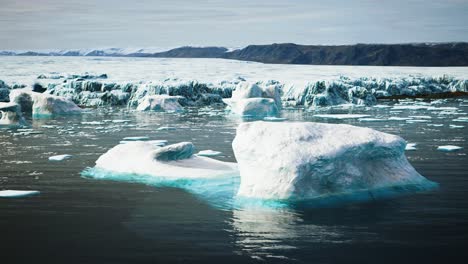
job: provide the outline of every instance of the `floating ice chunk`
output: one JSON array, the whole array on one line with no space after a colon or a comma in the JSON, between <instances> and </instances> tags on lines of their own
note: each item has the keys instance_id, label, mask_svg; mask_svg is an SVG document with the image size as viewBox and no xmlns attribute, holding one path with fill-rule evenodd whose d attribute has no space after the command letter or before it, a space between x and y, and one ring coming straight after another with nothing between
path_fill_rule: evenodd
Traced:
<instances>
[{"instance_id":1,"label":"floating ice chunk","mask_svg":"<svg viewBox=\"0 0 468 264\"><path fill-rule=\"evenodd\" d=\"M406 123L422 123L431 122L430 120L424 119L409 119L411 120L406 120Z\"/></svg>"},{"instance_id":2,"label":"floating ice chunk","mask_svg":"<svg viewBox=\"0 0 468 264\"><path fill-rule=\"evenodd\" d=\"M22 126L27 124L25 120L22 115L20 105L19 105L15 103L8 103L0 102L0 126L7 126L9 127Z\"/></svg>"},{"instance_id":3,"label":"floating ice chunk","mask_svg":"<svg viewBox=\"0 0 468 264\"><path fill-rule=\"evenodd\" d=\"M371 115L361 114L317 114L313 116L316 117L320 118L339 119L356 119L369 117Z\"/></svg>"},{"instance_id":4,"label":"floating ice chunk","mask_svg":"<svg viewBox=\"0 0 468 264\"><path fill-rule=\"evenodd\" d=\"M427 124L427 126L437 127L441 127L445 125L443 124Z\"/></svg>"},{"instance_id":5,"label":"floating ice chunk","mask_svg":"<svg viewBox=\"0 0 468 264\"><path fill-rule=\"evenodd\" d=\"M35 195L40 193L39 191L31 190L26 191L24 190L1 190L0 193L0 198L17 198Z\"/></svg>"},{"instance_id":6,"label":"floating ice chunk","mask_svg":"<svg viewBox=\"0 0 468 264\"><path fill-rule=\"evenodd\" d=\"M126 123L131 121L132 120L117 119L116 120L112 120L112 123Z\"/></svg>"},{"instance_id":7,"label":"floating ice chunk","mask_svg":"<svg viewBox=\"0 0 468 264\"><path fill-rule=\"evenodd\" d=\"M135 141L125 144L121 144L114 147L101 156L96 162L95 168L117 173L131 173L159 177L182 178L208 178L237 173L237 165L233 163L219 161L206 157L191 155L190 146L186 143L179 145L169 145L165 147L159 147L153 144L149 141ZM172 161L164 161L160 159L167 159Z\"/></svg>"},{"instance_id":8,"label":"floating ice chunk","mask_svg":"<svg viewBox=\"0 0 468 264\"><path fill-rule=\"evenodd\" d=\"M396 105L392 107L392 110L419 110L428 109L428 106L420 105Z\"/></svg>"},{"instance_id":9,"label":"floating ice chunk","mask_svg":"<svg viewBox=\"0 0 468 264\"><path fill-rule=\"evenodd\" d=\"M178 96L160 95L148 95L139 101L137 108L138 111L176 111L174 112L182 111L183 107L179 104L179 100L183 97Z\"/></svg>"},{"instance_id":10,"label":"floating ice chunk","mask_svg":"<svg viewBox=\"0 0 468 264\"><path fill-rule=\"evenodd\" d=\"M266 121L271 121L275 122L284 121L288 119L286 118L278 117L268 116L266 117L264 117L263 120Z\"/></svg>"},{"instance_id":11,"label":"floating ice chunk","mask_svg":"<svg viewBox=\"0 0 468 264\"><path fill-rule=\"evenodd\" d=\"M450 124L449 127L452 128L463 128L466 126L460 125L456 125Z\"/></svg>"},{"instance_id":12,"label":"floating ice chunk","mask_svg":"<svg viewBox=\"0 0 468 264\"><path fill-rule=\"evenodd\" d=\"M198 156L207 156L205 157L217 156L221 154L222 154L222 152L211 150L202 150L197 153Z\"/></svg>"},{"instance_id":13,"label":"floating ice chunk","mask_svg":"<svg viewBox=\"0 0 468 264\"><path fill-rule=\"evenodd\" d=\"M459 117L457 118L452 120L452 121L457 122L468 122L468 117Z\"/></svg>"},{"instance_id":14,"label":"floating ice chunk","mask_svg":"<svg viewBox=\"0 0 468 264\"><path fill-rule=\"evenodd\" d=\"M239 115L244 116L262 117L267 116L274 116L278 114L278 109L273 99L267 98L249 98L235 101L229 101L230 107L233 112Z\"/></svg>"},{"instance_id":15,"label":"floating ice chunk","mask_svg":"<svg viewBox=\"0 0 468 264\"><path fill-rule=\"evenodd\" d=\"M432 119L432 118L431 116L423 115L417 115L413 116L409 116L410 118L421 119Z\"/></svg>"},{"instance_id":16,"label":"floating ice chunk","mask_svg":"<svg viewBox=\"0 0 468 264\"><path fill-rule=\"evenodd\" d=\"M379 190L391 190L398 193L402 190L422 190L434 187L436 185L419 174L409 163L404 154L405 142L402 138L367 128L345 125L314 123L277 123L260 121L240 124L237 130L237 134L233 142L234 153L239 165L241 180L238 195L242 197L297 200L316 198L323 196L347 194L357 192L367 195L367 199L373 199L374 194L382 194Z\"/></svg>"},{"instance_id":17,"label":"floating ice chunk","mask_svg":"<svg viewBox=\"0 0 468 264\"><path fill-rule=\"evenodd\" d=\"M101 125L105 124L103 122L95 121L87 121L85 122L81 122L82 125Z\"/></svg>"},{"instance_id":18,"label":"floating ice chunk","mask_svg":"<svg viewBox=\"0 0 468 264\"><path fill-rule=\"evenodd\" d=\"M437 149L437 150L449 152L456 151L463 149L463 147L461 147L453 145L446 145L442 146L438 146Z\"/></svg>"},{"instance_id":19,"label":"floating ice chunk","mask_svg":"<svg viewBox=\"0 0 468 264\"><path fill-rule=\"evenodd\" d=\"M58 155L49 157L49 161L60 161L67 160L73 157L71 156L73 155L66 154L62 154L64 155Z\"/></svg>"},{"instance_id":20,"label":"floating ice chunk","mask_svg":"<svg viewBox=\"0 0 468 264\"><path fill-rule=\"evenodd\" d=\"M58 126L54 125L42 125L41 128L52 129L56 128Z\"/></svg>"},{"instance_id":21,"label":"floating ice chunk","mask_svg":"<svg viewBox=\"0 0 468 264\"><path fill-rule=\"evenodd\" d=\"M386 119L378 118L360 118L359 121L362 122L379 122L386 121Z\"/></svg>"},{"instance_id":22,"label":"floating ice chunk","mask_svg":"<svg viewBox=\"0 0 468 264\"><path fill-rule=\"evenodd\" d=\"M10 96L10 100L19 104L23 112L29 112L36 116L47 116L61 114L78 114L82 112L82 109L78 107L75 103L70 100L60 96L51 95L51 94L33 92L32 90L24 89L17 89L11 91Z\"/></svg>"},{"instance_id":23,"label":"floating ice chunk","mask_svg":"<svg viewBox=\"0 0 468 264\"><path fill-rule=\"evenodd\" d=\"M390 108L393 106L387 105L378 104L378 105L371 106L374 108Z\"/></svg>"},{"instance_id":24,"label":"floating ice chunk","mask_svg":"<svg viewBox=\"0 0 468 264\"><path fill-rule=\"evenodd\" d=\"M166 140L150 140L152 141L148 141L152 144L156 146L164 146L169 142Z\"/></svg>"},{"instance_id":25,"label":"floating ice chunk","mask_svg":"<svg viewBox=\"0 0 468 264\"><path fill-rule=\"evenodd\" d=\"M413 118L405 117L389 117L388 120L391 121L403 121L410 120Z\"/></svg>"},{"instance_id":26,"label":"floating ice chunk","mask_svg":"<svg viewBox=\"0 0 468 264\"><path fill-rule=\"evenodd\" d=\"M414 143L407 143L406 147L405 148L406 151L410 151L417 150L416 145L418 144Z\"/></svg>"},{"instance_id":27,"label":"floating ice chunk","mask_svg":"<svg viewBox=\"0 0 468 264\"><path fill-rule=\"evenodd\" d=\"M122 139L125 141L142 141L149 140L149 137L143 136L136 136L132 137L126 137Z\"/></svg>"},{"instance_id":28,"label":"floating ice chunk","mask_svg":"<svg viewBox=\"0 0 468 264\"><path fill-rule=\"evenodd\" d=\"M176 130L176 129L175 127L165 126L161 126L163 127L159 127L159 128L155 130L161 131L165 131Z\"/></svg>"}]
</instances>

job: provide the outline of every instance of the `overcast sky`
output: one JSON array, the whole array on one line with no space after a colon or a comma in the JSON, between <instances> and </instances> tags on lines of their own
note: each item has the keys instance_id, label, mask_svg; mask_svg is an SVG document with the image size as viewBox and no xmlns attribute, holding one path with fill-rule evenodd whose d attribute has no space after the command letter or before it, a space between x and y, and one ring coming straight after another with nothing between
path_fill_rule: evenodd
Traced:
<instances>
[{"instance_id":1,"label":"overcast sky","mask_svg":"<svg viewBox=\"0 0 468 264\"><path fill-rule=\"evenodd\" d=\"M290 42L304 44L339 44L468 41L468 0L327 0L323 1L305 0L178 0L165 1L135 0L130 1L118 0L0 0L0 49L57 49L115 47L172 47L185 45L238 47L250 44L261 44Z\"/></svg>"}]
</instances>

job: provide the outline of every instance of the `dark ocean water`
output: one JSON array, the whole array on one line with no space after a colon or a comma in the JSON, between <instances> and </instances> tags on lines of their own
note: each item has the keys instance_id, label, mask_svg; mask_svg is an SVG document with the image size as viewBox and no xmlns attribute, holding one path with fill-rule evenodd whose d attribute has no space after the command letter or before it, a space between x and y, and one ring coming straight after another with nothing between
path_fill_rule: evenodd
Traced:
<instances>
[{"instance_id":1,"label":"dark ocean water","mask_svg":"<svg viewBox=\"0 0 468 264\"><path fill-rule=\"evenodd\" d=\"M414 167L430 180L440 184L437 190L386 200L311 208L290 208L220 209L197 195L179 188L150 186L143 183L92 179L81 175L83 169L93 166L97 158L127 136L147 136L153 139L165 139L172 143L191 140L199 150L210 149L224 152L218 159L226 161L235 161L231 145L239 119L231 116L202 113L195 110L185 114L137 113L119 109L92 110L82 115L32 120L33 128L42 134L16 135L16 130L0 130L0 189L40 190L40 195L13 199L0 199L0 263L255 263L259 262L290 263L458 263L467 258L468 218L467 128L450 129L449 124L468 125L452 121L459 116L466 116L466 102L453 99L441 106L458 107L458 114L441 114L441 111L411 110L394 111L388 108L329 110L338 113L363 113L378 117L421 115L431 115L430 123L408 123L404 121L362 122L355 120L318 119L311 113L300 111L284 111L283 116L291 120L344 123L371 127L381 131L396 134L417 145L417 150L407 152L407 156ZM436 150L438 145L457 145L465 148L461 151L449 153ZM48 156L70 153L74 158L61 162L48 162ZM159 126L172 126L178 128L173 131L157 131ZM87 125L80 122L101 121L103 125ZM51 125L56 127L43 129L42 125ZM427 124L443 124L443 126L432 126Z\"/></svg>"}]
</instances>

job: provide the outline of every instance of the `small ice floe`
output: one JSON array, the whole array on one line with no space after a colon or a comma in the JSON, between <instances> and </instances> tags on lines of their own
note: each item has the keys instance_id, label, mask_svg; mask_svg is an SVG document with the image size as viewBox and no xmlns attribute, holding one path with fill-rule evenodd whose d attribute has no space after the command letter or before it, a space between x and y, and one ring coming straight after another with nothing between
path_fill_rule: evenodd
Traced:
<instances>
[{"instance_id":1,"label":"small ice floe","mask_svg":"<svg viewBox=\"0 0 468 264\"><path fill-rule=\"evenodd\" d=\"M23 190L1 190L0 193L0 198L17 198L29 196L38 194L40 193L39 191L31 190L27 191Z\"/></svg>"},{"instance_id":2,"label":"small ice floe","mask_svg":"<svg viewBox=\"0 0 468 264\"><path fill-rule=\"evenodd\" d=\"M468 117L459 117L457 118L452 120L452 121L457 122L468 122Z\"/></svg>"},{"instance_id":3,"label":"small ice floe","mask_svg":"<svg viewBox=\"0 0 468 264\"><path fill-rule=\"evenodd\" d=\"M48 157L49 161L60 161L67 160L73 157L71 156L73 155L66 154L62 154L64 155L59 155Z\"/></svg>"},{"instance_id":4,"label":"small ice floe","mask_svg":"<svg viewBox=\"0 0 468 264\"><path fill-rule=\"evenodd\" d=\"M362 122L379 122L386 121L386 119L376 118L360 118L359 121Z\"/></svg>"},{"instance_id":5,"label":"small ice floe","mask_svg":"<svg viewBox=\"0 0 468 264\"><path fill-rule=\"evenodd\" d=\"M283 121L287 120L286 118L278 117L266 116L268 117L264 117L263 120L266 121L275 121L280 122L278 121Z\"/></svg>"},{"instance_id":6,"label":"small ice floe","mask_svg":"<svg viewBox=\"0 0 468 264\"><path fill-rule=\"evenodd\" d=\"M161 126L163 127L159 127L159 128L155 130L162 131L176 130L176 129L175 127L165 126Z\"/></svg>"},{"instance_id":7,"label":"small ice floe","mask_svg":"<svg viewBox=\"0 0 468 264\"><path fill-rule=\"evenodd\" d=\"M428 107L429 106L419 105L394 105L396 106L392 107L392 110L418 110L427 109Z\"/></svg>"},{"instance_id":8,"label":"small ice floe","mask_svg":"<svg viewBox=\"0 0 468 264\"><path fill-rule=\"evenodd\" d=\"M443 124L427 124L427 126L436 127L441 127L445 125Z\"/></svg>"},{"instance_id":9,"label":"small ice floe","mask_svg":"<svg viewBox=\"0 0 468 264\"><path fill-rule=\"evenodd\" d=\"M52 129L58 127L55 125L42 125L41 128Z\"/></svg>"},{"instance_id":10,"label":"small ice floe","mask_svg":"<svg viewBox=\"0 0 468 264\"><path fill-rule=\"evenodd\" d=\"M199 151L196 155L201 156L211 157L212 156L217 156L221 154L222 154L222 152L210 150L201 150L203 151Z\"/></svg>"},{"instance_id":11,"label":"small ice floe","mask_svg":"<svg viewBox=\"0 0 468 264\"><path fill-rule=\"evenodd\" d=\"M127 137L123 138L123 141L142 141L149 140L149 137L143 136L136 136L132 137Z\"/></svg>"},{"instance_id":12,"label":"small ice floe","mask_svg":"<svg viewBox=\"0 0 468 264\"><path fill-rule=\"evenodd\" d=\"M461 147L453 145L446 145L442 146L438 146L437 149L437 150L449 152L456 151L463 149L463 147Z\"/></svg>"},{"instance_id":13,"label":"small ice floe","mask_svg":"<svg viewBox=\"0 0 468 264\"><path fill-rule=\"evenodd\" d=\"M116 119L117 120L112 120L112 123L126 123L132 121L130 120Z\"/></svg>"},{"instance_id":14,"label":"small ice floe","mask_svg":"<svg viewBox=\"0 0 468 264\"><path fill-rule=\"evenodd\" d=\"M410 120L413 118L405 117L389 117L388 120L391 121L403 121Z\"/></svg>"},{"instance_id":15,"label":"small ice floe","mask_svg":"<svg viewBox=\"0 0 468 264\"><path fill-rule=\"evenodd\" d=\"M410 120L406 120L406 123L422 123L431 122L430 120L424 119L412 119Z\"/></svg>"},{"instance_id":16,"label":"small ice floe","mask_svg":"<svg viewBox=\"0 0 468 264\"><path fill-rule=\"evenodd\" d=\"M322 118L337 119L356 119L369 117L371 115L359 114L316 114L318 115L314 115L314 117Z\"/></svg>"},{"instance_id":17,"label":"small ice floe","mask_svg":"<svg viewBox=\"0 0 468 264\"><path fill-rule=\"evenodd\" d=\"M105 124L103 122L95 121L90 121L88 122L81 122L82 125L101 125Z\"/></svg>"},{"instance_id":18,"label":"small ice floe","mask_svg":"<svg viewBox=\"0 0 468 264\"><path fill-rule=\"evenodd\" d=\"M152 140L148 142L152 144L155 146L164 146L169 142L166 140Z\"/></svg>"},{"instance_id":19,"label":"small ice floe","mask_svg":"<svg viewBox=\"0 0 468 264\"><path fill-rule=\"evenodd\" d=\"M408 116L411 118L418 119L432 119L432 118L431 116L423 115L416 115L412 116Z\"/></svg>"},{"instance_id":20,"label":"small ice floe","mask_svg":"<svg viewBox=\"0 0 468 264\"><path fill-rule=\"evenodd\" d=\"M374 108L390 108L393 106L387 105L378 104L378 105L371 106Z\"/></svg>"},{"instance_id":21,"label":"small ice floe","mask_svg":"<svg viewBox=\"0 0 468 264\"><path fill-rule=\"evenodd\" d=\"M463 128L466 126L460 125L456 125L450 124L449 127L452 128Z\"/></svg>"},{"instance_id":22,"label":"small ice floe","mask_svg":"<svg viewBox=\"0 0 468 264\"><path fill-rule=\"evenodd\" d=\"M414 143L407 143L406 147L405 148L406 151L412 151L417 150L416 145L418 144Z\"/></svg>"}]
</instances>

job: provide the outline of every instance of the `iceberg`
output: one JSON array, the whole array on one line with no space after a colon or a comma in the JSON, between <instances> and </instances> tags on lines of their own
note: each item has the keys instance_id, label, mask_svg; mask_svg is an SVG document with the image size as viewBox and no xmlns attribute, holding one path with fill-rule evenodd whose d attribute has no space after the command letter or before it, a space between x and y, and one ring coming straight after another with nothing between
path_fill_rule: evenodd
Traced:
<instances>
[{"instance_id":1,"label":"iceberg","mask_svg":"<svg viewBox=\"0 0 468 264\"><path fill-rule=\"evenodd\" d=\"M22 126L27 124L25 120L22 115L20 106L18 104L14 103L8 103L0 102L0 126Z\"/></svg>"},{"instance_id":2,"label":"iceberg","mask_svg":"<svg viewBox=\"0 0 468 264\"><path fill-rule=\"evenodd\" d=\"M167 177L172 179L189 178L214 178L237 173L237 165L233 163L219 161L211 158L194 155L194 147L192 143L188 142L183 142L162 147L149 141L135 141L117 145L98 158L95 168L115 173L135 174L144 175L151 177Z\"/></svg>"},{"instance_id":3,"label":"iceberg","mask_svg":"<svg viewBox=\"0 0 468 264\"><path fill-rule=\"evenodd\" d=\"M406 151L412 151L417 150L416 145L418 144L414 143L407 143L406 147L405 148Z\"/></svg>"},{"instance_id":4,"label":"iceberg","mask_svg":"<svg viewBox=\"0 0 468 264\"><path fill-rule=\"evenodd\" d=\"M274 116L278 114L278 109L276 104L274 100L269 98L249 98L236 101L230 101L230 106L232 111L237 114L243 116L259 117L270 116Z\"/></svg>"},{"instance_id":5,"label":"iceberg","mask_svg":"<svg viewBox=\"0 0 468 264\"><path fill-rule=\"evenodd\" d=\"M419 174L409 163L404 154L406 142L397 136L380 132L372 129L338 124L310 123L276 123L259 121L240 124L233 142L234 153L238 163L241 180L238 192L239 197L295 201L331 196L352 195L358 193L372 199L384 194L430 189L437 185Z\"/></svg>"},{"instance_id":6,"label":"iceberg","mask_svg":"<svg viewBox=\"0 0 468 264\"><path fill-rule=\"evenodd\" d=\"M0 193L0 198L17 198L30 196L35 195L40 193L39 191L31 190L1 190Z\"/></svg>"},{"instance_id":7,"label":"iceberg","mask_svg":"<svg viewBox=\"0 0 468 264\"><path fill-rule=\"evenodd\" d=\"M243 116L252 116L256 117L273 116L277 115L281 107L281 88L274 82L268 82L264 85L260 86L261 83L242 82L237 85L235 90L232 93L232 98L226 101L230 107L231 111L236 114Z\"/></svg>"},{"instance_id":8,"label":"iceberg","mask_svg":"<svg viewBox=\"0 0 468 264\"><path fill-rule=\"evenodd\" d=\"M137 107L138 112L139 111L173 111L178 112L183 110L183 107L177 102L183 98L179 96L159 95L153 95L151 96L145 96L139 103Z\"/></svg>"},{"instance_id":9,"label":"iceberg","mask_svg":"<svg viewBox=\"0 0 468 264\"><path fill-rule=\"evenodd\" d=\"M10 92L10 100L20 105L23 112L31 113L35 116L47 116L61 114L77 114L81 113L82 109L78 107L75 103L63 97L43 93L39 93L26 89L17 89Z\"/></svg>"}]
</instances>

